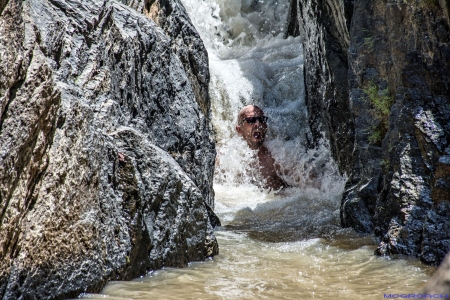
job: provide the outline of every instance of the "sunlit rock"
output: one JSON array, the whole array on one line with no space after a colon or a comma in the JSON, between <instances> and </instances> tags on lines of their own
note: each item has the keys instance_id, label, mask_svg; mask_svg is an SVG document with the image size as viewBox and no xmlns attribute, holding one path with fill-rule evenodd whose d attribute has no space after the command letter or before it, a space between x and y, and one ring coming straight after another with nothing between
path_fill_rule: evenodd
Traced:
<instances>
[{"instance_id":1,"label":"sunlit rock","mask_svg":"<svg viewBox=\"0 0 450 300\"><path fill-rule=\"evenodd\" d=\"M380 239L380 245L376 252L383 255L402 254L418 257L428 264L439 265L450 248L450 209L448 163L450 135L449 60L450 55L449 8L447 1L399 1L395 2L315 0L302 1L291 0L290 33L302 35L305 52L305 80L308 87L307 99L312 129L328 138L332 152L342 172L346 172L349 177L342 201L341 214L342 224L364 232L374 232Z\"/></svg>"},{"instance_id":2,"label":"sunlit rock","mask_svg":"<svg viewBox=\"0 0 450 300\"><path fill-rule=\"evenodd\" d=\"M208 216L206 204L213 206L212 177L215 152L208 112L207 81L207 55L198 36L187 18L177 18L178 29L191 28L187 31L163 29L147 16L120 1L11 0L0 2L0 278L0 296L5 299L27 298L32 299L75 297L81 292L100 290L107 280L133 278L155 268L166 266L184 266L191 260L200 260L219 252ZM167 1L174 10L165 12L169 28L171 18L184 14L178 1ZM190 47L186 40L196 45L196 55L188 64L181 62L190 55L182 52ZM190 35L184 39L176 36Z\"/></svg>"}]
</instances>

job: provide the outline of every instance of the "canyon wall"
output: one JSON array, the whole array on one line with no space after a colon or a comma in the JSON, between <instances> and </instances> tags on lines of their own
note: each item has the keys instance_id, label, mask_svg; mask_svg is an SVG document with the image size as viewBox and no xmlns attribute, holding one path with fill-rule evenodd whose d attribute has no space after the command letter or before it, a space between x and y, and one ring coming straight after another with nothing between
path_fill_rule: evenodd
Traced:
<instances>
[{"instance_id":1,"label":"canyon wall","mask_svg":"<svg viewBox=\"0 0 450 300\"><path fill-rule=\"evenodd\" d=\"M349 176L341 207L341 220L344 227L352 227L361 232L373 232L380 239L376 254L385 255L401 254L419 257L425 263L437 265L442 261L450 246L450 57L449 2L444 0L353 1L335 0L291 0L289 34L302 36L305 55L305 73L311 125L316 139L326 138L342 173Z\"/></svg>"},{"instance_id":2,"label":"canyon wall","mask_svg":"<svg viewBox=\"0 0 450 300\"><path fill-rule=\"evenodd\" d=\"M306 97L309 119L309 124L313 136L309 142L311 147L315 147L323 138L329 142L332 153L339 166L342 173L351 173L351 154L353 150L354 132L354 127L348 99L348 86L347 71L348 61L347 51L349 44L349 35L345 18L341 10L340 1L291 1L289 17L288 35L302 36L304 55Z\"/></svg>"},{"instance_id":3,"label":"canyon wall","mask_svg":"<svg viewBox=\"0 0 450 300\"><path fill-rule=\"evenodd\" d=\"M5 0L0 3L0 299L57 299L77 296L80 292L99 291L108 280L130 279L162 266L185 266L189 261L200 260L218 253L218 247L208 214L214 204L212 179L215 156L215 148L209 116L208 82L209 78L207 53L179 0L139 1Z\"/></svg>"}]
</instances>

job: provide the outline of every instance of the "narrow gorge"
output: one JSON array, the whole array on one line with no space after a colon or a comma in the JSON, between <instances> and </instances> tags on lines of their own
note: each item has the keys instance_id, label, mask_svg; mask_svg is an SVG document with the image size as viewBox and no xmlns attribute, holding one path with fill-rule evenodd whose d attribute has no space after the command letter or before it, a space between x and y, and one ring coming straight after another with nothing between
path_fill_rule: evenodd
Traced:
<instances>
[{"instance_id":1,"label":"narrow gorge","mask_svg":"<svg viewBox=\"0 0 450 300\"><path fill-rule=\"evenodd\" d=\"M277 0L119 0L0 0L0 298L5 299L129 298L272 299L319 297L357 299L419 292L448 294L449 258L443 260L450 249L450 3L446 0ZM269 119L268 146L288 187L278 194L254 186L256 175L249 167L254 157L234 131L238 109L250 103L263 107Z\"/></svg>"}]
</instances>

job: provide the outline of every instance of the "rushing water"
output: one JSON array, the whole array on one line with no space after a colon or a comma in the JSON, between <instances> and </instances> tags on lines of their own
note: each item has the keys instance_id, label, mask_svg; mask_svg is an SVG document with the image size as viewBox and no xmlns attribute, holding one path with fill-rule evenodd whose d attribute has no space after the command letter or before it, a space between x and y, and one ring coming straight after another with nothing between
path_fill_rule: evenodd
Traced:
<instances>
[{"instance_id":1,"label":"rushing water","mask_svg":"<svg viewBox=\"0 0 450 300\"><path fill-rule=\"evenodd\" d=\"M380 299L386 294L405 294L418 292L435 269L405 258L374 257L375 241L370 237L360 236L348 229L342 229L339 224L339 203L346 179L339 174L325 143L315 149L309 149L307 143L309 132L303 82L303 56L299 38L284 38L289 0L182 0L207 47L210 61L211 79L212 120L215 129L218 153L215 176L215 210L224 225L216 232L221 254L205 262L193 262L187 268L177 269L166 268L129 282L110 282L100 294L84 294L84 298L131 299L299 299L313 298ZM234 132L238 110L248 104L258 104L269 117L267 145L280 168L280 174L290 187L278 193L261 189L253 184L258 175L250 167L255 154Z\"/></svg>"},{"instance_id":2,"label":"rushing water","mask_svg":"<svg viewBox=\"0 0 450 300\"><path fill-rule=\"evenodd\" d=\"M202 262L194 262L182 269L167 268L153 272L147 276L130 281L114 282L109 283L100 294L84 294L83 298L96 299L248 299L384 299L384 294L413 294L418 292L435 269L421 265L417 260L395 259L373 256L375 247L371 238L358 236L350 231L339 229L337 216L321 215L321 196L290 196L280 197L269 194L262 194L259 190L249 186L240 186L232 188L228 186L216 186L217 208L225 226L216 233L220 248L220 254L212 259ZM312 237L319 227L320 232L317 237ZM288 220L288 225L282 224L285 216ZM329 212L330 208L324 208Z\"/></svg>"}]
</instances>

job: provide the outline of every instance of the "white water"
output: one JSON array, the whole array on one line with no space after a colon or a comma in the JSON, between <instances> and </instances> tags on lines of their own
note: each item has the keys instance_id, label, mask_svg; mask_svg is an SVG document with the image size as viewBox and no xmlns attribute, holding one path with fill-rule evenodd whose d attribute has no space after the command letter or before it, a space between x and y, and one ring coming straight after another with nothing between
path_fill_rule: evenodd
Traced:
<instances>
[{"instance_id":1,"label":"white water","mask_svg":"<svg viewBox=\"0 0 450 300\"><path fill-rule=\"evenodd\" d=\"M346 179L339 175L325 143L316 149L308 149L306 139L309 134L304 96L302 48L299 38L283 38L287 20L288 1L236 0L182 0L207 47L210 60L211 81L212 119L216 134L218 156L215 175L216 211L224 226L216 233L221 253L209 261L191 264L188 268L160 270L131 282L112 282L99 294L86 294L86 298L133 299L297 299L313 298L382 299L384 293L418 293L433 270L414 260L381 258L373 255L375 244L372 238L359 236L350 230L341 228L339 222L339 204ZM291 187L278 194L260 189L251 183L258 175L249 166L254 154L235 133L237 113L246 104L255 104L263 108L269 117L267 145L281 169L281 175Z\"/></svg>"},{"instance_id":2,"label":"white water","mask_svg":"<svg viewBox=\"0 0 450 300\"><path fill-rule=\"evenodd\" d=\"M345 179L337 175L337 169L330 157L326 145L314 150L307 149L306 138L309 132L303 82L303 55L300 38L283 38L285 30L288 10L288 1L222 0L184 0L183 3L187 9L207 48L210 60L211 79L210 90L212 105L212 119L216 134L218 157L215 180L216 184L231 186L247 184L253 179L248 169L249 162L254 154L235 133L235 126L238 112L244 105L255 104L263 108L269 119L269 128L267 145L280 167L282 175L289 185L306 189L314 187L333 196L341 194Z\"/></svg>"},{"instance_id":3,"label":"white water","mask_svg":"<svg viewBox=\"0 0 450 300\"><path fill-rule=\"evenodd\" d=\"M219 214L226 228L216 232L221 254L204 262L194 262L182 269L166 268L131 281L110 282L100 294L84 294L81 298L96 299L149 299L200 299L207 300L274 299L384 299L384 294L418 294L435 268L426 267L415 260L391 259L372 255L375 247L371 238L359 236L349 231L340 230L335 218L320 214L319 208L308 205L310 197L297 196L303 201L280 199L251 188L239 186L234 188L221 186L215 190ZM313 237L317 232L317 228L322 228L321 237ZM284 216L290 220L288 225L283 223ZM300 206L304 207L303 213L299 212ZM310 213L319 213L313 218ZM292 204L297 207L291 211Z\"/></svg>"}]
</instances>

